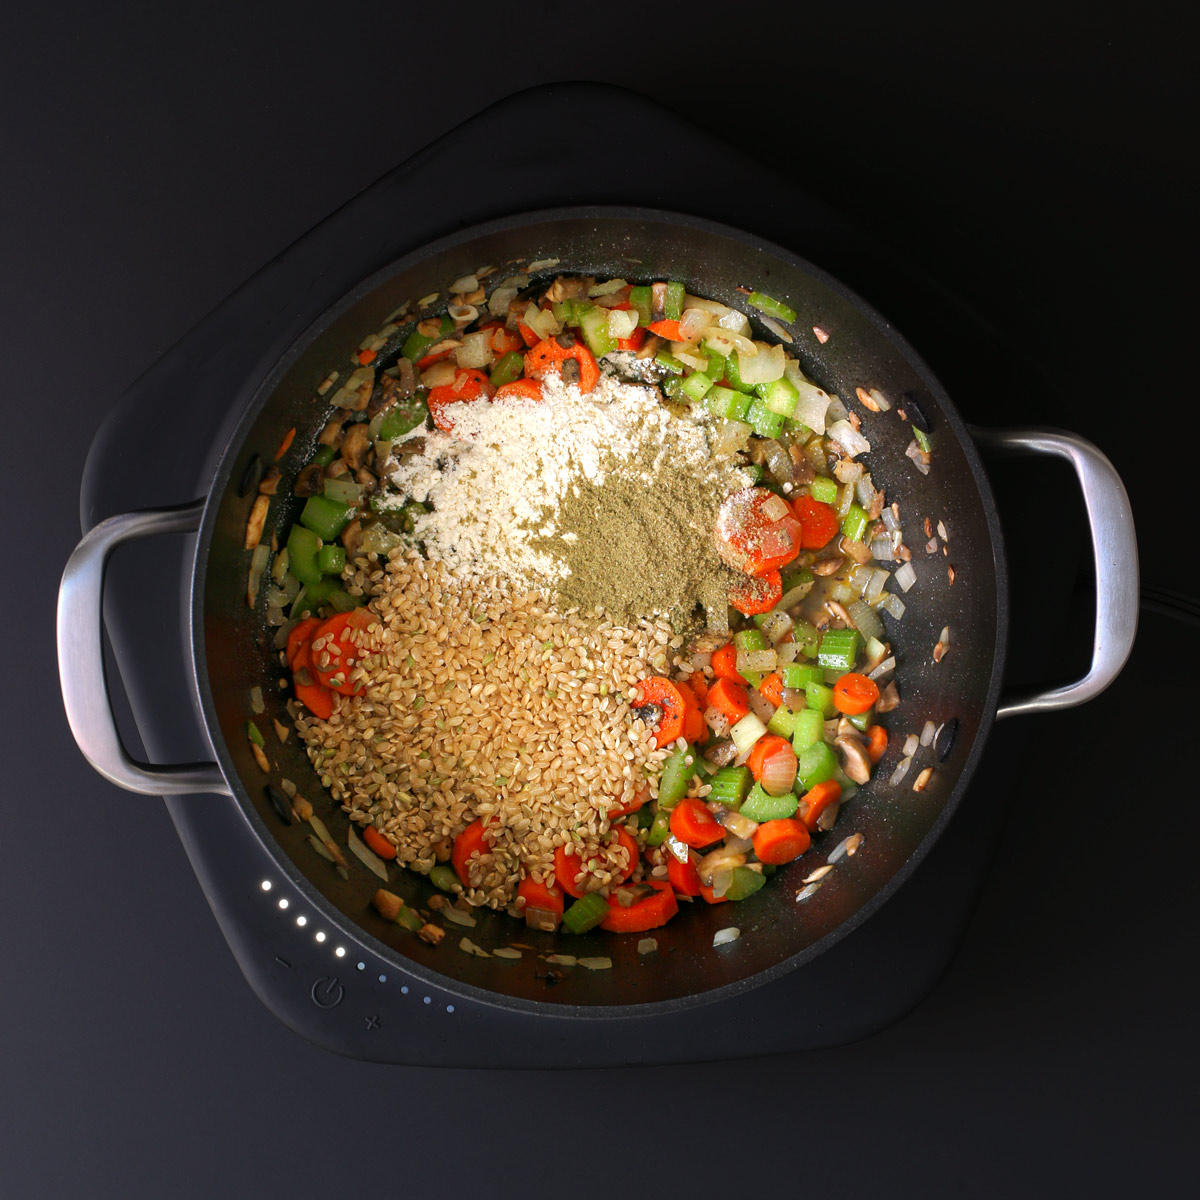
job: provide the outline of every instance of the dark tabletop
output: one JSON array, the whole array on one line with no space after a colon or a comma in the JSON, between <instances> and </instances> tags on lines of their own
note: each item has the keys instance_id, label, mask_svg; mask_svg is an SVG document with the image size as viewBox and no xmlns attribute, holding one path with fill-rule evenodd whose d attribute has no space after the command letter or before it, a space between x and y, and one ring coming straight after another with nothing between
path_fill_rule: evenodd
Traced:
<instances>
[{"instance_id":1,"label":"dark tabletop","mask_svg":"<svg viewBox=\"0 0 1200 1200\"><path fill-rule=\"evenodd\" d=\"M78 535L78 474L99 421L130 382L251 272L376 177L488 103L529 85L573 77L635 87L788 171L977 311L1045 382L1026 391L1008 359L979 367L1013 372L1012 405L993 419L1059 424L1098 441L1126 479L1137 519L1145 583L1195 597L1194 543L1194 486L1183 472L1195 403L1193 90L1183 25L1144 4L1120 21L1010 4L988 19L896 5L691 9L523 5L487 9L342 3L310 18L285 5L145 6L121 3L9 15L0 54L2 324L11 464L3 474L8 531L5 811L0 828L0 1194L17 1197L418 1194L496 1187L589 1195L788 1187L831 1196L1180 1194L1198 1110L1194 723L1194 627L1148 608L1126 674L1088 708L1041 719L962 950L934 994L894 1026L851 1046L773 1059L659 1069L533 1074L385 1068L337 1059L296 1038L253 998L219 934L160 803L108 787L74 750L58 698L52 639L56 578ZM645 153L635 129L619 129L596 154ZM1070 833L1039 837L1041 813L1071 811ZM697 187L737 186L697 165ZM1079 538L1048 512L1049 538ZM486 170L465 173L464 188L486 187ZM1086 636L1086 596L1069 618Z\"/></svg>"}]
</instances>

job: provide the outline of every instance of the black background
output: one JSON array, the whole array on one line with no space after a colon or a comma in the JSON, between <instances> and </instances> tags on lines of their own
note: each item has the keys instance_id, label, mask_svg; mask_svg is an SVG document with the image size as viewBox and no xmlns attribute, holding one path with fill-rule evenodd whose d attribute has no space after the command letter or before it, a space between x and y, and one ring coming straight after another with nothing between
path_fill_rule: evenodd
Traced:
<instances>
[{"instance_id":1,"label":"black background","mask_svg":"<svg viewBox=\"0 0 1200 1200\"><path fill-rule=\"evenodd\" d=\"M52 650L53 590L78 531L78 477L96 426L122 389L248 274L380 174L488 103L531 84L575 77L635 87L778 165L899 253L915 260L999 330L1045 382L1025 389L1013 360L986 366L1012 375L1011 400L973 418L1054 423L1090 436L1115 460L1134 500L1145 581L1195 594L1195 570L1172 559L1194 545L1194 486L1183 473L1194 428L1194 95L1183 11L1140 5L1118 17L1079 8L1005 5L987 15L887 4L782 8L524 4L487 9L342 3L313 14L290 6L64 6L9 15L0 54L5 412L8 418L5 718L8 769L0 834L0 1191L13 1196L289 1195L569 1188L578 1194L789 1187L831 1195L1093 1195L1182 1190L1186 1135L1197 1118L1195 1008L1194 628L1146 612L1127 674L1088 709L1040 719L1023 789L1013 796L980 906L957 959L930 999L892 1028L847 1048L721 1065L552 1075L392 1069L339 1060L298 1040L257 1003L229 956L160 805L106 786L75 752L60 709ZM596 154L643 153L648 174L661 168L633 130L614 130ZM1040 811L1073 812L1068 835L1038 837ZM1048 549L1080 532L1050 515ZM695 164L698 188L728 187ZM463 187L487 186L485 164Z\"/></svg>"}]
</instances>

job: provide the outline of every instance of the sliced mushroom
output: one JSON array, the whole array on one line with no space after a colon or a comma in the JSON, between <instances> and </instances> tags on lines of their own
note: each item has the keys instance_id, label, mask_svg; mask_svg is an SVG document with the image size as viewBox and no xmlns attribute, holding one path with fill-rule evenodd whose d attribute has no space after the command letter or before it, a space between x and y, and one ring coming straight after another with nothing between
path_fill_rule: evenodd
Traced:
<instances>
[{"instance_id":1,"label":"sliced mushroom","mask_svg":"<svg viewBox=\"0 0 1200 1200\"><path fill-rule=\"evenodd\" d=\"M846 775L856 783L863 785L869 781L871 768L870 760L861 741L856 737L841 736L835 739L834 744L842 753L842 768Z\"/></svg>"},{"instance_id":2,"label":"sliced mushroom","mask_svg":"<svg viewBox=\"0 0 1200 1200\"><path fill-rule=\"evenodd\" d=\"M364 487L364 495L368 495L377 490L379 485L378 480L374 474L364 466L355 472L355 481Z\"/></svg>"},{"instance_id":3,"label":"sliced mushroom","mask_svg":"<svg viewBox=\"0 0 1200 1200\"><path fill-rule=\"evenodd\" d=\"M346 526L342 533L341 538L348 557L352 559L356 557L362 542L362 525L360 520L356 519Z\"/></svg>"},{"instance_id":4,"label":"sliced mushroom","mask_svg":"<svg viewBox=\"0 0 1200 1200\"><path fill-rule=\"evenodd\" d=\"M896 684L893 679L882 691L875 707L877 713L884 713L892 711L899 705L900 699Z\"/></svg>"},{"instance_id":5,"label":"sliced mushroom","mask_svg":"<svg viewBox=\"0 0 1200 1200\"><path fill-rule=\"evenodd\" d=\"M839 556L835 558L824 559L813 563L811 569L814 575L823 576L829 576L834 574L842 567L844 560Z\"/></svg>"},{"instance_id":6,"label":"sliced mushroom","mask_svg":"<svg viewBox=\"0 0 1200 1200\"><path fill-rule=\"evenodd\" d=\"M838 544L838 548L847 556L851 558L857 563L862 565L870 561L872 557L871 550L865 542L851 540L843 535Z\"/></svg>"},{"instance_id":7,"label":"sliced mushroom","mask_svg":"<svg viewBox=\"0 0 1200 1200\"><path fill-rule=\"evenodd\" d=\"M860 673L868 675L886 660L891 653L890 643L880 643L880 648L863 663L859 669Z\"/></svg>"},{"instance_id":8,"label":"sliced mushroom","mask_svg":"<svg viewBox=\"0 0 1200 1200\"><path fill-rule=\"evenodd\" d=\"M337 447L342 437L342 418L331 418L326 424L318 437L318 443Z\"/></svg>"},{"instance_id":9,"label":"sliced mushroom","mask_svg":"<svg viewBox=\"0 0 1200 1200\"><path fill-rule=\"evenodd\" d=\"M323 491L325 474L323 467L317 463L310 463L300 470L296 478L293 488L293 494L299 497L306 497L319 494Z\"/></svg>"},{"instance_id":10,"label":"sliced mushroom","mask_svg":"<svg viewBox=\"0 0 1200 1200\"><path fill-rule=\"evenodd\" d=\"M410 457L424 455L426 442L424 436L408 437L403 441L393 445L394 456L402 463Z\"/></svg>"},{"instance_id":11,"label":"sliced mushroom","mask_svg":"<svg viewBox=\"0 0 1200 1200\"><path fill-rule=\"evenodd\" d=\"M558 276L547 290L546 299L553 303L560 303L567 299L586 298L588 290L594 281L590 278L579 276L566 277Z\"/></svg>"},{"instance_id":12,"label":"sliced mushroom","mask_svg":"<svg viewBox=\"0 0 1200 1200\"><path fill-rule=\"evenodd\" d=\"M333 461L329 466L325 468L325 477L328 479L335 478L339 478L348 474L350 469L349 466L344 459L338 458Z\"/></svg>"},{"instance_id":13,"label":"sliced mushroom","mask_svg":"<svg viewBox=\"0 0 1200 1200\"><path fill-rule=\"evenodd\" d=\"M826 601L826 607L833 619L841 624L836 627L848 628L853 627L853 622L849 614L845 608L840 602L833 600Z\"/></svg>"},{"instance_id":14,"label":"sliced mushroom","mask_svg":"<svg viewBox=\"0 0 1200 1200\"><path fill-rule=\"evenodd\" d=\"M347 431L340 448L340 456L349 466L356 471L364 466L366 456L371 444L367 423L359 423L350 427Z\"/></svg>"},{"instance_id":15,"label":"sliced mushroom","mask_svg":"<svg viewBox=\"0 0 1200 1200\"><path fill-rule=\"evenodd\" d=\"M859 738L862 733L850 721L847 717L841 716L838 721L836 732L836 736L840 737Z\"/></svg>"},{"instance_id":16,"label":"sliced mushroom","mask_svg":"<svg viewBox=\"0 0 1200 1200\"><path fill-rule=\"evenodd\" d=\"M719 767L729 765L737 756L737 747L731 739L724 739L716 742L704 752L705 760Z\"/></svg>"},{"instance_id":17,"label":"sliced mushroom","mask_svg":"<svg viewBox=\"0 0 1200 1200\"><path fill-rule=\"evenodd\" d=\"M434 844L433 849L436 860L440 863L444 863L450 861L452 853L452 840L447 837Z\"/></svg>"}]
</instances>

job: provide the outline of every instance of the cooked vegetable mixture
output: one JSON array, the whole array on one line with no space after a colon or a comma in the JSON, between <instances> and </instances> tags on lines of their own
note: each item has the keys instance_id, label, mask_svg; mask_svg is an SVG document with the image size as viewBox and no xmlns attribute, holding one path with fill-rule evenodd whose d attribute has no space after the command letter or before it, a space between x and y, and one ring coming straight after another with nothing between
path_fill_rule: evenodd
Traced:
<instances>
[{"instance_id":1,"label":"cooked vegetable mixture","mask_svg":"<svg viewBox=\"0 0 1200 1200\"><path fill-rule=\"evenodd\" d=\"M902 562L901 586L912 578L898 516L858 459L871 449L858 415L809 380L785 347L795 312L758 291L744 296L774 340L758 337L746 311L688 294L682 282L560 277L536 287L528 274L504 279L489 294L480 276L459 280L444 314L389 328L363 344L349 378L321 386L334 407L309 460L285 483L304 504L273 561L261 540L267 504L251 513L251 604L269 570L266 607L292 678L294 721L322 781L359 831L350 849L385 881L399 865L424 873L446 896L439 908L452 923L472 925L471 906L502 908L542 931L641 933L671 921L683 903L720 904L753 896L779 867L803 856L886 754L889 734L877 719L899 703L882 612L904 614L884 563ZM376 908L433 942L443 934L384 888ZM857 393L873 414L890 408L882 393ZM928 443L918 441L914 464L928 469ZM260 501L274 492L279 468L260 485ZM313 847L337 863L319 827Z\"/></svg>"}]
</instances>

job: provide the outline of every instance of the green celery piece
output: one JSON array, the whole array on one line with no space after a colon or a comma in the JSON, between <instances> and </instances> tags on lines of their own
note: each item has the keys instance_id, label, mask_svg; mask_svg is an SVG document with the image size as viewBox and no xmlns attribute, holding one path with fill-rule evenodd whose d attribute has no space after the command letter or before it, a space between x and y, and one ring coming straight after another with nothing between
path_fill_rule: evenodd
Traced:
<instances>
[{"instance_id":1,"label":"green celery piece","mask_svg":"<svg viewBox=\"0 0 1200 1200\"><path fill-rule=\"evenodd\" d=\"M697 403L702 401L713 386L712 380L702 372L694 371L686 377L682 385L682 393Z\"/></svg>"},{"instance_id":2,"label":"green celery piece","mask_svg":"<svg viewBox=\"0 0 1200 1200\"><path fill-rule=\"evenodd\" d=\"M873 709L868 709L865 713L848 716L848 720L859 730L865 732L870 728L874 721L874 714Z\"/></svg>"},{"instance_id":3,"label":"green celery piece","mask_svg":"<svg viewBox=\"0 0 1200 1200\"><path fill-rule=\"evenodd\" d=\"M575 309L574 301L569 298L563 301L552 303L552 311L554 316L564 327L576 324Z\"/></svg>"},{"instance_id":4,"label":"green celery piece","mask_svg":"<svg viewBox=\"0 0 1200 1200\"><path fill-rule=\"evenodd\" d=\"M664 319L671 320L679 320L682 315L682 307L685 294L685 286L682 282L670 281L666 286L664 304Z\"/></svg>"},{"instance_id":5,"label":"green celery piece","mask_svg":"<svg viewBox=\"0 0 1200 1200\"><path fill-rule=\"evenodd\" d=\"M704 372L715 381L719 381L724 378L726 367L726 357L714 348L705 346L700 348L700 352L704 355L708 362L708 366Z\"/></svg>"},{"instance_id":6,"label":"green celery piece","mask_svg":"<svg viewBox=\"0 0 1200 1200\"><path fill-rule=\"evenodd\" d=\"M747 303L765 314L789 323L794 323L798 317L794 309L763 293L755 291L750 293L747 298Z\"/></svg>"},{"instance_id":7,"label":"green celery piece","mask_svg":"<svg viewBox=\"0 0 1200 1200\"><path fill-rule=\"evenodd\" d=\"M414 363L423 356L426 350L438 339L420 333L414 328L404 343L401 349L401 355Z\"/></svg>"},{"instance_id":8,"label":"green celery piece","mask_svg":"<svg viewBox=\"0 0 1200 1200\"><path fill-rule=\"evenodd\" d=\"M761 684L765 677L762 672L754 671L747 669L742 669L739 673L747 682L750 687L757 689Z\"/></svg>"},{"instance_id":9,"label":"green celery piece","mask_svg":"<svg viewBox=\"0 0 1200 1200\"><path fill-rule=\"evenodd\" d=\"M399 924L413 932L419 931L425 923L418 913L409 906L402 904L400 909L395 919L395 923Z\"/></svg>"},{"instance_id":10,"label":"green celery piece","mask_svg":"<svg viewBox=\"0 0 1200 1200\"><path fill-rule=\"evenodd\" d=\"M263 735L254 721L246 721L246 728L248 739L255 745L261 749L265 749L265 740Z\"/></svg>"},{"instance_id":11,"label":"green celery piece","mask_svg":"<svg viewBox=\"0 0 1200 1200\"><path fill-rule=\"evenodd\" d=\"M789 739L793 736L796 713L785 705L781 704L776 710L767 725L768 732L775 735Z\"/></svg>"},{"instance_id":12,"label":"green celery piece","mask_svg":"<svg viewBox=\"0 0 1200 1200\"><path fill-rule=\"evenodd\" d=\"M635 286L630 290L629 301L631 305L638 313L638 325L647 327L652 321L652 292L650 286Z\"/></svg>"},{"instance_id":13,"label":"green celery piece","mask_svg":"<svg viewBox=\"0 0 1200 1200\"><path fill-rule=\"evenodd\" d=\"M361 503L364 489L362 485L349 478L326 478L324 482L323 495L329 500L354 507Z\"/></svg>"},{"instance_id":14,"label":"green celery piece","mask_svg":"<svg viewBox=\"0 0 1200 1200\"><path fill-rule=\"evenodd\" d=\"M317 551L317 565L323 575L340 575L346 565L346 552L343 545L324 545Z\"/></svg>"},{"instance_id":15,"label":"green celery piece","mask_svg":"<svg viewBox=\"0 0 1200 1200\"><path fill-rule=\"evenodd\" d=\"M813 430L802 422L790 417L785 422L787 429L791 431L799 440L806 440L812 436Z\"/></svg>"},{"instance_id":16,"label":"green celery piece","mask_svg":"<svg viewBox=\"0 0 1200 1200\"><path fill-rule=\"evenodd\" d=\"M593 307L578 317L583 338L592 354L598 359L616 349L616 340L608 333L608 309Z\"/></svg>"},{"instance_id":17,"label":"green celery piece","mask_svg":"<svg viewBox=\"0 0 1200 1200\"><path fill-rule=\"evenodd\" d=\"M757 629L745 629L734 634L732 639L736 649L746 652L764 650L770 648L765 636Z\"/></svg>"},{"instance_id":18,"label":"green celery piece","mask_svg":"<svg viewBox=\"0 0 1200 1200\"><path fill-rule=\"evenodd\" d=\"M915 423L912 427L915 438L921 450L926 453L931 453L931 444L928 437Z\"/></svg>"},{"instance_id":19,"label":"green celery piece","mask_svg":"<svg viewBox=\"0 0 1200 1200\"><path fill-rule=\"evenodd\" d=\"M289 616L293 618L300 616L305 612L314 613L321 605L329 603L331 596L341 590L338 585L339 581L333 577L323 577L316 582L304 585L289 611Z\"/></svg>"},{"instance_id":20,"label":"green celery piece","mask_svg":"<svg viewBox=\"0 0 1200 1200\"><path fill-rule=\"evenodd\" d=\"M681 377L673 375L662 381L661 387L664 395L670 399L683 403L687 403L688 399L683 392L683 383Z\"/></svg>"},{"instance_id":21,"label":"green celery piece","mask_svg":"<svg viewBox=\"0 0 1200 1200\"><path fill-rule=\"evenodd\" d=\"M655 815L649 805L643 805L636 814L636 820L639 830L648 830L652 823Z\"/></svg>"},{"instance_id":22,"label":"green celery piece","mask_svg":"<svg viewBox=\"0 0 1200 1200\"><path fill-rule=\"evenodd\" d=\"M707 799L730 809L737 810L743 801L749 789L752 777L749 769L744 766L737 767L729 766L719 769L709 780L711 791Z\"/></svg>"},{"instance_id":23,"label":"green celery piece","mask_svg":"<svg viewBox=\"0 0 1200 1200\"><path fill-rule=\"evenodd\" d=\"M798 806L798 798L792 791L780 796L772 796L763 789L760 784L756 783L743 802L739 811L743 816L760 823L770 820L782 819L793 816Z\"/></svg>"},{"instance_id":24,"label":"green celery piece","mask_svg":"<svg viewBox=\"0 0 1200 1200\"><path fill-rule=\"evenodd\" d=\"M329 465L333 460L336 454L334 447L330 445L320 445L314 454L310 461L310 465L317 465L323 468Z\"/></svg>"},{"instance_id":25,"label":"green celery piece","mask_svg":"<svg viewBox=\"0 0 1200 1200\"><path fill-rule=\"evenodd\" d=\"M798 755L805 750L818 742L823 741L824 731L824 717L818 710L806 708L796 713L792 738L793 746Z\"/></svg>"},{"instance_id":26,"label":"green celery piece","mask_svg":"<svg viewBox=\"0 0 1200 1200\"><path fill-rule=\"evenodd\" d=\"M834 777L839 768L837 758L832 748L822 740L797 751L797 777L806 792L818 784Z\"/></svg>"},{"instance_id":27,"label":"green celery piece","mask_svg":"<svg viewBox=\"0 0 1200 1200\"><path fill-rule=\"evenodd\" d=\"M590 893L578 899L565 911L562 920L562 927L575 934L582 934L599 925L608 913L609 906L606 899L598 893Z\"/></svg>"},{"instance_id":28,"label":"green celery piece","mask_svg":"<svg viewBox=\"0 0 1200 1200\"><path fill-rule=\"evenodd\" d=\"M770 383L757 385L755 391L770 410L786 418L790 418L796 409L799 396L798 390L785 377Z\"/></svg>"},{"instance_id":29,"label":"green celery piece","mask_svg":"<svg viewBox=\"0 0 1200 1200\"><path fill-rule=\"evenodd\" d=\"M826 719L831 718L837 711L833 701L833 689L824 684L816 683L810 683L805 687L806 701L809 710L817 711Z\"/></svg>"},{"instance_id":30,"label":"green celery piece","mask_svg":"<svg viewBox=\"0 0 1200 1200\"><path fill-rule=\"evenodd\" d=\"M335 541L349 522L354 511L350 506L329 499L322 495L315 495L308 498L300 516L300 523L328 542Z\"/></svg>"},{"instance_id":31,"label":"green celery piece","mask_svg":"<svg viewBox=\"0 0 1200 1200\"><path fill-rule=\"evenodd\" d=\"M823 668L809 664L790 663L780 667L780 673L786 687L796 689L802 689L810 683L825 683Z\"/></svg>"},{"instance_id":32,"label":"green celery piece","mask_svg":"<svg viewBox=\"0 0 1200 1200\"><path fill-rule=\"evenodd\" d=\"M738 353L728 355L726 362L726 370L723 382L735 390L746 393L753 393L753 386L746 384L741 380L738 362Z\"/></svg>"},{"instance_id":33,"label":"green celery piece","mask_svg":"<svg viewBox=\"0 0 1200 1200\"><path fill-rule=\"evenodd\" d=\"M812 482L809 489L811 497L819 502L832 505L836 503L838 495L838 484L832 479L822 476L817 476Z\"/></svg>"},{"instance_id":34,"label":"green celery piece","mask_svg":"<svg viewBox=\"0 0 1200 1200\"><path fill-rule=\"evenodd\" d=\"M673 375L682 375L685 369L684 364L666 350L660 350L655 357L655 362Z\"/></svg>"},{"instance_id":35,"label":"green celery piece","mask_svg":"<svg viewBox=\"0 0 1200 1200\"><path fill-rule=\"evenodd\" d=\"M322 574L318 562L318 553L322 546L322 540L310 530L299 524L294 524L289 533L287 544L290 571L304 584L314 584L321 580Z\"/></svg>"},{"instance_id":36,"label":"green celery piece","mask_svg":"<svg viewBox=\"0 0 1200 1200\"><path fill-rule=\"evenodd\" d=\"M692 764L688 759L693 759L697 752L690 747L677 749L665 760L659 784L658 801L660 810L673 808L686 793L692 774Z\"/></svg>"},{"instance_id":37,"label":"green celery piece","mask_svg":"<svg viewBox=\"0 0 1200 1200\"><path fill-rule=\"evenodd\" d=\"M841 528L843 535L853 541L862 541L870 521L867 512L856 503L852 503L842 522Z\"/></svg>"},{"instance_id":38,"label":"green celery piece","mask_svg":"<svg viewBox=\"0 0 1200 1200\"><path fill-rule=\"evenodd\" d=\"M646 844L651 847L658 846L664 843L670 835L669 821L670 815L669 810L663 809L654 814L646 836Z\"/></svg>"},{"instance_id":39,"label":"green celery piece","mask_svg":"<svg viewBox=\"0 0 1200 1200\"><path fill-rule=\"evenodd\" d=\"M794 640L800 647L801 654L808 658L815 658L818 654L820 635L814 626L804 621L796 621L792 631Z\"/></svg>"},{"instance_id":40,"label":"green celery piece","mask_svg":"<svg viewBox=\"0 0 1200 1200\"><path fill-rule=\"evenodd\" d=\"M762 888L766 882L765 876L759 872L744 866L734 867L732 874L732 878L723 897L730 901L739 901L747 898Z\"/></svg>"},{"instance_id":41,"label":"green celery piece","mask_svg":"<svg viewBox=\"0 0 1200 1200\"><path fill-rule=\"evenodd\" d=\"M360 601L341 588L337 588L330 593L327 601L329 605L339 612L348 612L360 606Z\"/></svg>"},{"instance_id":42,"label":"green celery piece","mask_svg":"<svg viewBox=\"0 0 1200 1200\"><path fill-rule=\"evenodd\" d=\"M511 351L503 355L493 365L488 378L492 386L499 387L512 382L520 377L524 369L524 355L518 351Z\"/></svg>"},{"instance_id":43,"label":"green celery piece","mask_svg":"<svg viewBox=\"0 0 1200 1200\"><path fill-rule=\"evenodd\" d=\"M452 867L446 864L436 864L430 868L428 877L431 883L436 887L445 892L453 892L456 885L460 882L456 873Z\"/></svg>"},{"instance_id":44,"label":"green celery piece","mask_svg":"<svg viewBox=\"0 0 1200 1200\"><path fill-rule=\"evenodd\" d=\"M752 484L756 485L761 482L764 472L764 468L758 464L747 464L738 468L749 476Z\"/></svg>"},{"instance_id":45,"label":"green celery piece","mask_svg":"<svg viewBox=\"0 0 1200 1200\"><path fill-rule=\"evenodd\" d=\"M747 420L751 425L755 433L762 437L771 438L776 438L783 429L784 417L770 409L761 398L756 397L751 403L747 416Z\"/></svg>"},{"instance_id":46,"label":"green celery piece","mask_svg":"<svg viewBox=\"0 0 1200 1200\"><path fill-rule=\"evenodd\" d=\"M749 410L751 401L747 395L719 385L714 385L705 397L705 406L713 415L731 420L744 421Z\"/></svg>"},{"instance_id":47,"label":"green celery piece","mask_svg":"<svg viewBox=\"0 0 1200 1200\"><path fill-rule=\"evenodd\" d=\"M861 644L861 636L857 630L847 629L828 630L822 637L818 655L819 666L844 672L853 670L856 662Z\"/></svg>"},{"instance_id":48,"label":"green celery piece","mask_svg":"<svg viewBox=\"0 0 1200 1200\"><path fill-rule=\"evenodd\" d=\"M378 435L379 441L394 441L424 424L427 414L424 398L425 393L423 389L411 398L400 401L387 411L380 426Z\"/></svg>"},{"instance_id":49,"label":"green celery piece","mask_svg":"<svg viewBox=\"0 0 1200 1200\"><path fill-rule=\"evenodd\" d=\"M793 567L782 570L781 575L781 588L784 596L795 588L806 585L810 588L814 582L814 576L808 568L800 567Z\"/></svg>"}]
</instances>

